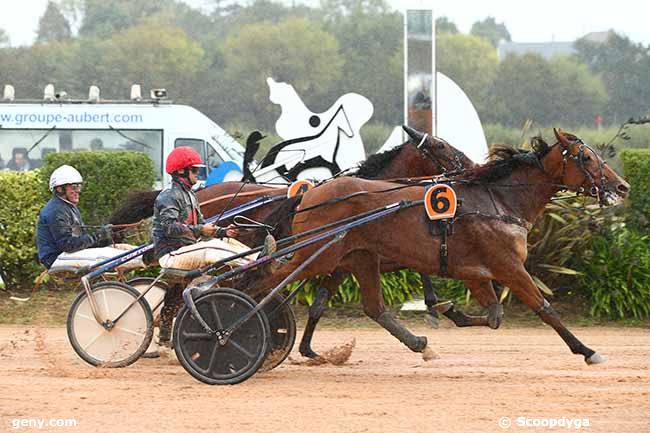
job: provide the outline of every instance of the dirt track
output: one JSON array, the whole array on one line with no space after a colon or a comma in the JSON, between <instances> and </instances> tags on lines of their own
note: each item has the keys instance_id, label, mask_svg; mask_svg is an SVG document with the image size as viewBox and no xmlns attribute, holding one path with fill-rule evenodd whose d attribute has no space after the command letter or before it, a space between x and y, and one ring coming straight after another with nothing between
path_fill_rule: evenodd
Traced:
<instances>
[{"instance_id":1,"label":"dirt track","mask_svg":"<svg viewBox=\"0 0 650 433\"><path fill-rule=\"evenodd\" d=\"M356 339L356 346L347 365L304 366L288 361L272 372L261 374L238 386L212 387L196 382L180 366L166 365L162 360L141 360L126 369L97 369L87 366L72 352L63 328L34 328L0 327L0 431L12 431L12 420L28 418L75 418L77 427L45 428L38 431L121 432L161 431L248 432L367 432L392 431L425 432L480 432L503 431L497 421L508 416L513 424L508 431L542 431L547 429L517 426L517 417L589 419L589 426L580 430L596 432L650 432L650 332L643 328L574 328L575 333L586 343L609 358L608 364L588 367L579 356L573 356L550 328L514 328L495 331L480 329L453 329L446 326L438 330L418 329L427 334L441 358L425 363L382 330L375 328L325 329L316 334L315 350L324 350ZM578 430L557 426L553 431Z\"/></svg>"}]
</instances>

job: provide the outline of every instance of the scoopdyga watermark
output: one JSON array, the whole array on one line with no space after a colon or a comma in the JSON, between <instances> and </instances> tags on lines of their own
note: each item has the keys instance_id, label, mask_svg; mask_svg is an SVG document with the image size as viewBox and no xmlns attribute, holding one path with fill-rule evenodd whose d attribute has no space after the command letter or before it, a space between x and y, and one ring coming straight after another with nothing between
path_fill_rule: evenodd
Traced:
<instances>
[{"instance_id":1,"label":"scoopdyga watermark","mask_svg":"<svg viewBox=\"0 0 650 433\"><path fill-rule=\"evenodd\" d=\"M77 427L78 424L76 419L50 418L15 418L10 420L11 429L15 430L24 429L32 429L55 428L72 428Z\"/></svg>"},{"instance_id":2,"label":"scoopdyga watermark","mask_svg":"<svg viewBox=\"0 0 650 433\"><path fill-rule=\"evenodd\" d=\"M565 416L557 418L549 417L531 417L519 416L513 419L503 416L498 421L498 425L503 429L509 429L511 426L552 429L565 429L578 430L590 427L590 422L588 418L579 418L565 417Z\"/></svg>"}]
</instances>

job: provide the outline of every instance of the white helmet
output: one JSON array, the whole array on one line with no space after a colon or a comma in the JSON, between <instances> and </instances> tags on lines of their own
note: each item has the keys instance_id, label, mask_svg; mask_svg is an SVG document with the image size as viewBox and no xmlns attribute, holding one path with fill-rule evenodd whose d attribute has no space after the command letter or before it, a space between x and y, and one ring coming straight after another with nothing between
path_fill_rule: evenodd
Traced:
<instances>
[{"instance_id":1,"label":"white helmet","mask_svg":"<svg viewBox=\"0 0 650 433\"><path fill-rule=\"evenodd\" d=\"M53 171L50 177L49 184L49 188L51 192L58 186L69 184L82 183L83 179L81 175L74 167L67 165L62 165Z\"/></svg>"}]
</instances>

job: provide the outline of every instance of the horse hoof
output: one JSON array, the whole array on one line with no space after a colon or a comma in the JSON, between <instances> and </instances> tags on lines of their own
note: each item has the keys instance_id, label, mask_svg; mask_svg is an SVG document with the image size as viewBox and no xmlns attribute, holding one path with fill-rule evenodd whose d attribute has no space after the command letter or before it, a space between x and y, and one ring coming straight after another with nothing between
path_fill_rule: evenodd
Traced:
<instances>
[{"instance_id":1,"label":"horse hoof","mask_svg":"<svg viewBox=\"0 0 650 433\"><path fill-rule=\"evenodd\" d=\"M438 318L431 314L427 312L425 315L424 320L427 325L434 329L438 329L439 327L439 322Z\"/></svg>"},{"instance_id":2,"label":"horse hoof","mask_svg":"<svg viewBox=\"0 0 650 433\"><path fill-rule=\"evenodd\" d=\"M315 359L319 357L319 355L310 348L300 348L299 353L304 357L310 358L311 359Z\"/></svg>"},{"instance_id":3,"label":"horse hoof","mask_svg":"<svg viewBox=\"0 0 650 433\"><path fill-rule=\"evenodd\" d=\"M607 361L607 357L602 356L596 352L592 355L589 357L585 357L585 361L588 365L592 365L604 363Z\"/></svg>"},{"instance_id":4,"label":"horse hoof","mask_svg":"<svg viewBox=\"0 0 650 433\"><path fill-rule=\"evenodd\" d=\"M491 304L488 308L488 313L487 318L488 326L492 329L498 329L501 323L503 315L503 306L500 304Z\"/></svg>"},{"instance_id":5,"label":"horse hoof","mask_svg":"<svg viewBox=\"0 0 650 433\"><path fill-rule=\"evenodd\" d=\"M432 349L428 346L422 351L422 359L425 361L429 361L435 359L439 359L440 357L438 353L437 353Z\"/></svg>"}]
</instances>

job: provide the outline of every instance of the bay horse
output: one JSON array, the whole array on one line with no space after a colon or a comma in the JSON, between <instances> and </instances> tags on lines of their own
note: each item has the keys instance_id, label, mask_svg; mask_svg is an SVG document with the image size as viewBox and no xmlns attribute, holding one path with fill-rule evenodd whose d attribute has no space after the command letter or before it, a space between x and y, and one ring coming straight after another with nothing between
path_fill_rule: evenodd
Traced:
<instances>
[{"instance_id":1,"label":"bay horse","mask_svg":"<svg viewBox=\"0 0 650 433\"><path fill-rule=\"evenodd\" d=\"M411 178L437 175L454 170L459 170L476 166L465 154L441 139L423 134L408 127L404 127L410 137L408 141L388 151L372 155L359 165L357 172L351 175L358 177L374 179ZM224 182L199 190L196 194L200 204L202 213L206 218L217 215L227 207L229 209L263 196L287 195L287 187L270 186L244 182ZM137 190L129 193L108 219L109 224L120 225L137 223L153 216L154 202L161 190ZM257 221L261 221L278 208L279 204L272 204L247 213L246 216ZM113 235L116 241L121 241L121 230L114 229ZM250 238L238 239L249 244Z\"/></svg>"},{"instance_id":2,"label":"bay horse","mask_svg":"<svg viewBox=\"0 0 650 433\"><path fill-rule=\"evenodd\" d=\"M587 145L577 137L555 130L556 143L550 146L538 137L534 151L499 148L493 151L494 160L448 181L464 203L453 219L453 234L448 237L448 259L445 267L441 259L441 237L431 236L422 206L412 206L383 218L350 230L342 240L332 246L295 277L300 280L331 273L341 269L352 273L359 282L364 312L414 352L431 353L426 337L414 335L386 310L380 286L380 263L387 260L426 274L437 274L469 282L469 289L484 307L498 303L493 290L487 290L493 280L509 287L516 296L557 332L574 354L582 354L587 365L605 362L605 358L585 345L566 328L558 315L543 296L524 266L527 255L527 233L557 191L566 190L597 198L602 206L614 204L628 196L629 185L620 177ZM291 232L299 233L391 204L405 201L421 203L426 187L419 184L408 185L346 177L334 180L304 194L297 213L291 220ZM261 293L274 287L326 242L325 240L295 252L289 261L268 274L249 272L238 282L237 287L252 295ZM363 191L369 193L327 205L327 209L310 209L333 198Z\"/></svg>"},{"instance_id":3,"label":"bay horse","mask_svg":"<svg viewBox=\"0 0 650 433\"><path fill-rule=\"evenodd\" d=\"M404 129L411 138L406 142L388 151L373 155L361 164L354 176L371 179L383 178L383 179L433 176L452 171L457 171L476 166L465 154L441 139L424 134L405 126ZM265 195L286 195L287 187L269 187L262 184L251 184L239 182L224 182L198 191L197 195L204 217L216 216L225 209L234 207ZM312 358L318 355L309 347L315 327L323 313L328 299L332 296L349 273L344 271L337 271L322 280L316 292L316 297L309 310L309 319L300 344L300 353ZM115 225L136 223L152 216L154 202L160 190L152 191L135 191L127 196L122 206L111 215L109 222ZM430 279L427 275L421 274L428 316L431 324L436 324L438 316L435 306L438 300ZM273 203L244 214L249 218L258 221L265 221L273 214L282 210L282 203ZM442 312L459 326L476 323L471 318L452 309ZM261 243L260 232L241 231L237 239L247 245L257 245ZM386 263L382 265L383 272L391 272L404 268L394 263ZM113 234L117 241L120 237L120 231Z\"/></svg>"}]
</instances>

